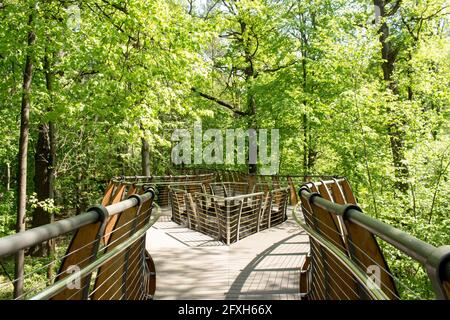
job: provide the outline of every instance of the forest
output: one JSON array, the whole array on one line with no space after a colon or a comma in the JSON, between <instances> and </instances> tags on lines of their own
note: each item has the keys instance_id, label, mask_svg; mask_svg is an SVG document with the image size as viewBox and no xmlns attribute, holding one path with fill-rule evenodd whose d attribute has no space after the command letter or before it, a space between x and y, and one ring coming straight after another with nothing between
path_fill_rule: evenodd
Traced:
<instances>
[{"instance_id":1,"label":"forest","mask_svg":"<svg viewBox=\"0 0 450 320\"><path fill-rule=\"evenodd\" d=\"M82 0L0 0L0 237L81 213L101 198L108 180L115 176L176 174L178 168L171 163L172 132L179 127L191 131L201 121L202 129L278 129L280 137L278 174L343 176L348 178L364 212L436 246L448 244L450 224L450 3L446 0ZM399 252L391 250L389 258L395 272L405 275L409 286L426 295L426 276L421 266L407 264ZM222 164L208 167L258 173L258 166ZM38 247L30 256L46 256L50 248Z\"/></svg>"}]
</instances>

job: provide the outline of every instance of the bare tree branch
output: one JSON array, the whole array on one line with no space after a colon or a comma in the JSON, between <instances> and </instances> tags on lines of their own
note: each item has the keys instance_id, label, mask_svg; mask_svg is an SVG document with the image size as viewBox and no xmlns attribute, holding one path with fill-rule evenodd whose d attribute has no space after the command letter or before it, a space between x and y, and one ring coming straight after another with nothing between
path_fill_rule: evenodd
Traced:
<instances>
[{"instance_id":1,"label":"bare tree branch","mask_svg":"<svg viewBox=\"0 0 450 320\"><path fill-rule=\"evenodd\" d=\"M416 42L418 39L414 33L411 27L404 17L402 15L401 19L404 25L405 25L408 32Z\"/></svg>"},{"instance_id":2,"label":"bare tree branch","mask_svg":"<svg viewBox=\"0 0 450 320\"><path fill-rule=\"evenodd\" d=\"M440 8L440 9L433 13L425 17L417 18L414 20L420 20L424 21L425 20L429 20L437 16L443 11L449 7L449 5L447 5ZM441 15L445 15L450 14L447 12L445 12Z\"/></svg>"},{"instance_id":3,"label":"bare tree branch","mask_svg":"<svg viewBox=\"0 0 450 320\"><path fill-rule=\"evenodd\" d=\"M118 5L120 4L112 3L106 0L101 0L106 4L107 4L124 13L124 14L128 14L128 11L126 7L126 4L123 6Z\"/></svg>"},{"instance_id":4,"label":"bare tree branch","mask_svg":"<svg viewBox=\"0 0 450 320\"><path fill-rule=\"evenodd\" d=\"M273 68L266 69L262 70L262 72L267 73L271 73L276 72L283 69L288 68L294 65L299 61L295 60L285 65L280 66Z\"/></svg>"},{"instance_id":5,"label":"bare tree branch","mask_svg":"<svg viewBox=\"0 0 450 320\"><path fill-rule=\"evenodd\" d=\"M239 110L234 106L217 98L204 93L199 91L195 88L191 88L191 91L198 94L200 96L204 98L214 102L221 106L222 106L233 112L233 113L237 115L242 116L249 115L245 112L243 112Z\"/></svg>"},{"instance_id":6,"label":"bare tree branch","mask_svg":"<svg viewBox=\"0 0 450 320\"><path fill-rule=\"evenodd\" d=\"M191 15L192 15L193 8L194 4L193 6L193 0L188 0L189 9L188 10L188 14Z\"/></svg>"},{"instance_id":7,"label":"bare tree branch","mask_svg":"<svg viewBox=\"0 0 450 320\"><path fill-rule=\"evenodd\" d=\"M210 16L209 15L218 4L221 1L219 0L216 1L212 4L214 5L212 5L207 8L207 12L206 13L204 16L205 20L206 19Z\"/></svg>"},{"instance_id":8,"label":"bare tree branch","mask_svg":"<svg viewBox=\"0 0 450 320\"><path fill-rule=\"evenodd\" d=\"M94 3L94 4L99 11L100 11L103 16L107 18L112 25L118 30L124 34L125 34L134 41L137 42L137 39L133 36L129 34L123 29L121 25L117 25L113 20L110 14L106 13L97 3ZM94 13L98 13L90 7L89 4L86 3L87 7Z\"/></svg>"}]
</instances>

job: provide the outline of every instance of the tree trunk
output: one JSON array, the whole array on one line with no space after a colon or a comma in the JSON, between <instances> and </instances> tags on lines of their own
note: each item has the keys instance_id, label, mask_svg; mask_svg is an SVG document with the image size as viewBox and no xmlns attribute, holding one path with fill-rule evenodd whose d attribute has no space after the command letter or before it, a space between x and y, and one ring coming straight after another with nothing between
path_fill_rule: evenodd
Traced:
<instances>
[{"instance_id":1,"label":"tree trunk","mask_svg":"<svg viewBox=\"0 0 450 320\"><path fill-rule=\"evenodd\" d=\"M53 122L49 122L49 128L50 150L50 161L48 170L49 182L50 187L49 188L49 198L51 199L55 199L56 192L55 189L55 182L56 178L55 174L56 162L56 131L55 126Z\"/></svg>"},{"instance_id":2,"label":"tree trunk","mask_svg":"<svg viewBox=\"0 0 450 320\"><path fill-rule=\"evenodd\" d=\"M6 191L9 192L10 190L11 177L10 164L8 161L6 164Z\"/></svg>"},{"instance_id":3,"label":"tree trunk","mask_svg":"<svg viewBox=\"0 0 450 320\"><path fill-rule=\"evenodd\" d=\"M303 129L304 133L303 140L303 175L305 176L308 174L309 168L308 162L309 156L308 135L308 122L307 115L303 113Z\"/></svg>"},{"instance_id":4,"label":"tree trunk","mask_svg":"<svg viewBox=\"0 0 450 320\"><path fill-rule=\"evenodd\" d=\"M303 145L303 175L306 176L309 172L309 162L310 154L309 152L310 148L308 136L309 135L308 124L308 118L306 112L303 115L303 125L304 135L303 140L304 138ZM307 91L307 83L308 85L307 76L307 67L306 58L307 52L303 47L306 42L306 37L302 30L301 34L302 40L302 51L301 49L303 59L302 60L302 73L303 77L302 82L303 92L306 93ZM306 98L303 102L305 109L307 104Z\"/></svg>"},{"instance_id":5,"label":"tree trunk","mask_svg":"<svg viewBox=\"0 0 450 320\"><path fill-rule=\"evenodd\" d=\"M47 199L54 199L54 165L55 149L54 126L50 123L44 123L39 126L35 157L35 170L34 185L38 201L44 201ZM45 211L42 207L38 206L33 213L32 228L51 223L53 220L53 214ZM53 241L50 240L31 248L30 253L34 256L50 256L53 246ZM49 59L45 56L44 61L46 88L50 96L52 92L52 78Z\"/></svg>"},{"instance_id":6,"label":"tree trunk","mask_svg":"<svg viewBox=\"0 0 450 320\"><path fill-rule=\"evenodd\" d=\"M50 120L48 124L49 148L50 151L48 157L49 160L47 169L49 185L48 192L48 199L55 199L55 183L56 151L56 133L55 124ZM52 96L53 92L53 74L51 70L50 60L49 60L48 56L45 56L44 61L45 74L46 84L46 88L48 93L50 97L51 105L48 111L52 111L53 104L53 100ZM53 221L53 214L51 217Z\"/></svg>"},{"instance_id":7,"label":"tree trunk","mask_svg":"<svg viewBox=\"0 0 450 320\"><path fill-rule=\"evenodd\" d=\"M393 163L395 170L395 175L396 179L395 184L396 189L397 189L404 193L408 192L409 185L407 181L409 174L409 169L405 162L404 132L401 124L404 120L398 121L394 117L388 127L388 132L390 140L390 145L393 158ZM389 38L390 32L386 20L383 20L380 29L380 35L379 40L382 46L381 51L383 62L382 64L383 78L387 85L387 86L398 99L399 97L399 93L398 84L392 78L398 53L398 48L394 48ZM379 7L381 18L384 19L388 17L388 13L386 11L386 0L374 0L374 5ZM395 115L395 110L387 110L390 114ZM392 11L389 15L393 15Z\"/></svg>"},{"instance_id":8,"label":"tree trunk","mask_svg":"<svg viewBox=\"0 0 450 320\"><path fill-rule=\"evenodd\" d=\"M25 231L26 202L27 190L27 161L28 151L29 129L30 101L31 87L33 72L33 61L32 52L30 49L26 56L23 77L23 84L21 108L21 120L19 144L18 163L18 182L17 211L16 232L21 232ZM17 298L21 296L23 292L24 251L20 250L16 255L15 260L15 277L16 281L14 284L14 297ZM28 39L27 48L29 49L34 45L36 38L35 32L32 27L34 18L34 8L31 8L31 12L28 19L28 25L31 29L28 33Z\"/></svg>"},{"instance_id":9,"label":"tree trunk","mask_svg":"<svg viewBox=\"0 0 450 320\"><path fill-rule=\"evenodd\" d=\"M141 164L142 168L142 175L145 176L150 176L150 158L149 145L147 140L143 137L144 138L141 138L142 143L141 150L141 154L142 160Z\"/></svg>"},{"instance_id":10,"label":"tree trunk","mask_svg":"<svg viewBox=\"0 0 450 320\"><path fill-rule=\"evenodd\" d=\"M39 125L38 139L37 141L35 157L35 167L34 186L38 201L44 201L50 198L50 175L49 168L51 167L50 132L48 123ZM51 214L39 206L34 209L32 220L32 226L33 228L47 224L51 222ZM48 241L31 248L30 253L33 256L45 256L49 254L50 248Z\"/></svg>"},{"instance_id":11,"label":"tree trunk","mask_svg":"<svg viewBox=\"0 0 450 320\"><path fill-rule=\"evenodd\" d=\"M256 115L256 102L255 98L253 94L249 94L247 100L248 98L248 108L250 116L248 118L248 122L249 129L255 130L255 136L249 137L249 159L248 170L249 174L257 174L258 170L258 163L249 163L254 161L257 162L258 158L257 154L252 157L250 154L250 150L253 150L258 153L258 142L256 141L258 137L256 131L257 133L257 125L255 117Z\"/></svg>"},{"instance_id":12,"label":"tree trunk","mask_svg":"<svg viewBox=\"0 0 450 320\"><path fill-rule=\"evenodd\" d=\"M75 195L75 199L76 215L79 215L82 211L82 198L81 194L82 190L82 180L83 178L82 173L82 169L78 167L76 175Z\"/></svg>"}]
</instances>

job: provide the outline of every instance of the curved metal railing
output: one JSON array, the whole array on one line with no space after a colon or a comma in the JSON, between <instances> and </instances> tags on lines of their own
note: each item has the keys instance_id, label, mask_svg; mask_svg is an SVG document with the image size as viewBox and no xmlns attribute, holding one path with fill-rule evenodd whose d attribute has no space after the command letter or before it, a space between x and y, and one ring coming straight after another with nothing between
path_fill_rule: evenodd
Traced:
<instances>
[{"instance_id":1,"label":"curved metal railing","mask_svg":"<svg viewBox=\"0 0 450 320\"><path fill-rule=\"evenodd\" d=\"M348 270L357 280L362 287L367 291L372 299L377 300L389 300L386 294L382 291L373 287L368 285L370 283L370 279L366 272L365 272L353 261L343 252L335 245L325 237L321 235L312 228L311 228L304 222L300 218L296 213L300 205L299 204L293 207L293 217L299 226L308 233L309 236L313 238L320 243L320 245L324 248L342 263Z\"/></svg>"},{"instance_id":2,"label":"curved metal railing","mask_svg":"<svg viewBox=\"0 0 450 320\"><path fill-rule=\"evenodd\" d=\"M353 227L362 228L371 237L376 236L396 248L424 266L431 282L437 299L450 299L450 245L436 247L421 240L407 233L364 214L360 208L353 204L339 204L326 199L318 192L311 192L307 186L303 186L298 193L303 202L302 209L309 217L300 218L298 214L300 204L294 207L293 216L298 225L307 232L311 240L320 246L312 246L317 256L324 255L324 250L338 260L358 283L358 289L362 289L368 294L370 299L390 299L389 293L381 287L372 286L372 279L363 268L361 261L357 259L351 246L355 247L367 256L372 249L364 248L365 240L370 243L371 239L362 239L357 247L356 236L352 239L348 233ZM327 214L335 221L341 221L343 227L348 229L339 235L347 245L338 245L324 234L328 231L322 226L319 220Z\"/></svg>"},{"instance_id":3,"label":"curved metal railing","mask_svg":"<svg viewBox=\"0 0 450 320\"><path fill-rule=\"evenodd\" d=\"M31 298L29 300L46 300L55 296L71 284L97 270L108 262L115 258L128 249L139 240L145 237L146 233L159 218L160 216L160 209L156 203L157 214L151 216L150 221L145 226L135 233L128 239L124 242L120 244L111 251L103 255L87 266L65 278L55 283Z\"/></svg>"},{"instance_id":4,"label":"curved metal railing","mask_svg":"<svg viewBox=\"0 0 450 320\"><path fill-rule=\"evenodd\" d=\"M42 267L4 283L0 282L0 292L4 293L5 288L9 285L20 285L20 295L15 299L53 299L57 300L66 299L149 299L154 292L146 292L148 287L153 287L146 282L154 281L153 266L149 265L150 257L145 248L146 231L158 220L160 213L159 206L153 202L155 198L155 191L149 188L144 190L142 194L136 194L137 189L128 189L128 199L105 206L101 205L91 207L86 213L5 237L0 239L0 258L8 257L21 250L32 247L53 239L67 236L74 233L63 257L56 258L43 267L49 267L59 266L59 272L50 279L47 279L47 284L38 288L23 288L23 279L36 277ZM124 193L120 193L120 198L124 197ZM157 209L154 213L153 207Z\"/></svg>"}]
</instances>

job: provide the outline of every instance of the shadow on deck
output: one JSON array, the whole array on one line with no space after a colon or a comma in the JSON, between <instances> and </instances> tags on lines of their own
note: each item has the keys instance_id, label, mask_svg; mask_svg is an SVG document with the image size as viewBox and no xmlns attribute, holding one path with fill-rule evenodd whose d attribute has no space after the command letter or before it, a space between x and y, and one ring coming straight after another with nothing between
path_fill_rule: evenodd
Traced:
<instances>
[{"instance_id":1,"label":"shadow on deck","mask_svg":"<svg viewBox=\"0 0 450 320\"><path fill-rule=\"evenodd\" d=\"M152 255L156 265L157 283L155 299L262 299L266 300L279 299L299 299L299 267L309 249L308 237L293 221L289 220L275 227L250 236L232 245L228 246L205 235L176 224L170 221L170 214L166 213L154 226L149 232L147 247Z\"/></svg>"}]
</instances>

